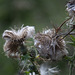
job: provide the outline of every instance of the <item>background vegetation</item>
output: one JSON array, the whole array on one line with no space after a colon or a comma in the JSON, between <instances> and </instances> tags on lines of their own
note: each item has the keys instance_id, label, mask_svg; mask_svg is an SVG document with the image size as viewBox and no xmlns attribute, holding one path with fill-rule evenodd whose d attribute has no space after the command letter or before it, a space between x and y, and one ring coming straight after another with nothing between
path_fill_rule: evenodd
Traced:
<instances>
[{"instance_id":1,"label":"background vegetation","mask_svg":"<svg viewBox=\"0 0 75 75\"><path fill-rule=\"evenodd\" d=\"M47 27L52 28L54 24L57 27L58 26L64 21L67 16L67 13L65 9L65 6L67 2L67 0L0 0L0 75L17 75L18 70L19 70L18 62L16 60L12 59L9 58L9 59L6 57L3 51L3 47L4 41L2 38L2 34L4 30L9 29L11 28L9 27L13 27L14 29L14 26L20 27L23 23L26 27L26 25L34 25L37 31L41 31L40 30ZM61 70L61 74L59 75L68 75L68 72L67 61L62 61L64 62L58 62L57 64ZM54 65L55 67L55 64L56 62L51 65ZM64 29L66 26L65 24Z\"/></svg>"}]
</instances>

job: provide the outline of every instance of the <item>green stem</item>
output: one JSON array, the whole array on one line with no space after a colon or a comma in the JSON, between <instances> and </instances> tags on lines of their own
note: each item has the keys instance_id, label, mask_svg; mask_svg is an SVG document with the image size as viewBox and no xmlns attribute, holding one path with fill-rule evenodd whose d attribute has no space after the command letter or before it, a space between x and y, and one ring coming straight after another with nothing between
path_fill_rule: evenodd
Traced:
<instances>
[{"instance_id":1,"label":"green stem","mask_svg":"<svg viewBox=\"0 0 75 75\"><path fill-rule=\"evenodd\" d=\"M35 62L31 61L33 65L34 65L36 70L38 74L39 75L40 75L40 73L37 68L37 66L33 63Z\"/></svg>"},{"instance_id":2,"label":"green stem","mask_svg":"<svg viewBox=\"0 0 75 75\"><path fill-rule=\"evenodd\" d=\"M75 50L74 53L70 61L70 68L69 75L72 75L72 73L74 65L75 55Z\"/></svg>"},{"instance_id":3,"label":"green stem","mask_svg":"<svg viewBox=\"0 0 75 75\"><path fill-rule=\"evenodd\" d=\"M69 75L72 75L73 66L73 62L71 62L70 66Z\"/></svg>"}]
</instances>

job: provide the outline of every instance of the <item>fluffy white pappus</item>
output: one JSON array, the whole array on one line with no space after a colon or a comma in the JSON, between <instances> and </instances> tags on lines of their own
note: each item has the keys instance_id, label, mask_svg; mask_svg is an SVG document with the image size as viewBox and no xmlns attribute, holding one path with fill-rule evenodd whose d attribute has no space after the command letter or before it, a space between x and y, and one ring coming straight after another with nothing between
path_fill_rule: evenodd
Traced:
<instances>
[{"instance_id":1,"label":"fluffy white pappus","mask_svg":"<svg viewBox=\"0 0 75 75\"><path fill-rule=\"evenodd\" d=\"M10 57L14 58L18 58L19 59L20 58L20 54L18 52L14 53L15 52L10 53L10 51L8 51L4 54L9 58Z\"/></svg>"},{"instance_id":2,"label":"fluffy white pappus","mask_svg":"<svg viewBox=\"0 0 75 75\"><path fill-rule=\"evenodd\" d=\"M51 38L55 33L55 29L47 29L49 30L45 30L41 33L50 35Z\"/></svg>"},{"instance_id":3,"label":"fluffy white pappus","mask_svg":"<svg viewBox=\"0 0 75 75\"><path fill-rule=\"evenodd\" d=\"M40 70L40 74L43 75L58 75L59 73L59 69L58 71L57 67L50 68L50 67L43 65L41 65Z\"/></svg>"},{"instance_id":4,"label":"fluffy white pappus","mask_svg":"<svg viewBox=\"0 0 75 75\"><path fill-rule=\"evenodd\" d=\"M33 26L26 26L27 28L27 38L32 38L34 36L35 32L35 27Z\"/></svg>"},{"instance_id":5,"label":"fluffy white pappus","mask_svg":"<svg viewBox=\"0 0 75 75\"><path fill-rule=\"evenodd\" d=\"M33 73L29 73L29 75L36 75L35 72L31 72Z\"/></svg>"},{"instance_id":6,"label":"fluffy white pappus","mask_svg":"<svg viewBox=\"0 0 75 75\"><path fill-rule=\"evenodd\" d=\"M53 37L55 34L55 30L53 29L49 30L51 29L47 30L42 33L37 33L34 38L34 45L37 49L37 50L41 57L48 59L56 60L60 60L69 53L68 52L66 49L66 44L64 40L64 38L63 40L61 36L57 37L59 38Z\"/></svg>"},{"instance_id":7,"label":"fluffy white pappus","mask_svg":"<svg viewBox=\"0 0 75 75\"><path fill-rule=\"evenodd\" d=\"M19 40L23 38L23 39L26 38L32 38L35 33L35 29L34 26L28 26L24 27L20 28L22 29L14 30L15 29L9 30L5 30L2 36L5 40L12 40L10 39L15 40Z\"/></svg>"},{"instance_id":8,"label":"fluffy white pappus","mask_svg":"<svg viewBox=\"0 0 75 75\"><path fill-rule=\"evenodd\" d=\"M33 26L25 26L27 27L22 27L21 29L17 31L17 35L21 37L27 36L25 37L27 38L32 38L35 33L35 27Z\"/></svg>"},{"instance_id":9,"label":"fluffy white pappus","mask_svg":"<svg viewBox=\"0 0 75 75\"><path fill-rule=\"evenodd\" d=\"M39 42L40 44L40 41L36 39L34 39L34 46L36 46Z\"/></svg>"},{"instance_id":10,"label":"fluffy white pappus","mask_svg":"<svg viewBox=\"0 0 75 75\"><path fill-rule=\"evenodd\" d=\"M70 0L66 5L67 8L66 9L68 12L70 17L71 15L71 17L75 16L75 0Z\"/></svg>"},{"instance_id":11,"label":"fluffy white pappus","mask_svg":"<svg viewBox=\"0 0 75 75\"><path fill-rule=\"evenodd\" d=\"M2 36L5 40L7 40L15 38L16 34L14 31L10 30L5 30Z\"/></svg>"},{"instance_id":12,"label":"fluffy white pappus","mask_svg":"<svg viewBox=\"0 0 75 75\"><path fill-rule=\"evenodd\" d=\"M71 27L72 25L75 21L75 0L70 0L66 5L66 10L68 11L69 15L71 18L71 19L67 21L66 25Z\"/></svg>"},{"instance_id":13,"label":"fluffy white pappus","mask_svg":"<svg viewBox=\"0 0 75 75\"><path fill-rule=\"evenodd\" d=\"M23 27L17 30L13 29L9 30L5 30L2 36L6 41L3 48L4 48L4 51L8 57L18 57L18 56L20 53L19 49L23 44L24 46L24 41L29 38L32 38L35 32L35 30L34 26L25 26L27 27Z\"/></svg>"},{"instance_id":14,"label":"fluffy white pappus","mask_svg":"<svg viewBox=\"0 0 75 75\"><path fill-rule=\"evenodd\" d=\"M65 48L63 51L57 51L57 54L56 59L57 61L59 57L59 60L63 59L60 57L65 56L69 53L68 52Z\"/></svg>"},{"instance_id":15,"label":"fluffy white pappus","mask_svg":"<svg viewBox=\"0 0 75 75\"><path fill-rule=\"evenodd\" d=\"M66 23L67 26L72 27L72 26L75 21L75 0L69 0L69 1L66 5L66 11L68 11L68 13L70 17L70 18Z\"/></svg>"},{"instance_id":16,"label":"fluffy white pappus","mask_svg":"<svg viewBox=\"0 0 75 75\"><path fill-rule=\"evenodd\" d=\"M25 38L27 35L27 27L23 27L17 31L16 35L20 37L21 38Z\"/></svg>"},{"instance_id":17,"label":"fluffy white pappus","mask_svg":"<svg viewBox=\"0 0 75 75\"><path fill-rule=\"evenodd\" d=\"M75 16L75 7L74 5L71 9L70 7L68 8L67 6L66 10L68 11L70 17L71 16Z\"/></svg>"}]
</instances>

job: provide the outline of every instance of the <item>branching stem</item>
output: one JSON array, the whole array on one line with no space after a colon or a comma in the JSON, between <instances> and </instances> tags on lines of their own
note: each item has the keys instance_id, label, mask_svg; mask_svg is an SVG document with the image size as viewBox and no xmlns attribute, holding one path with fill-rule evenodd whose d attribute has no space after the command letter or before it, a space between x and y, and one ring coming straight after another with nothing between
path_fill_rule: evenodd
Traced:
<instances>
[{"instance_id":1,"label":"branching stem","mask_svg":"<svg viewBox=\"0 0 75 75\"><path fill-rule=\"evenodd\" d=\"M58 33L58 32L61 28L67 21L71 19L71 17L69 18L62 23L58 28L56 33Z\"/></svg>"},{"instance_id":2,"label":"branching stem","mask_svg":"<svg viewBox=\"0 0 75 75\"><path fill-rule=\"evenodd\" d=\"M70 35L70 34L75 28L73 28L62 38L63 40L66 36Z\"/></svg>"}]
</instances>

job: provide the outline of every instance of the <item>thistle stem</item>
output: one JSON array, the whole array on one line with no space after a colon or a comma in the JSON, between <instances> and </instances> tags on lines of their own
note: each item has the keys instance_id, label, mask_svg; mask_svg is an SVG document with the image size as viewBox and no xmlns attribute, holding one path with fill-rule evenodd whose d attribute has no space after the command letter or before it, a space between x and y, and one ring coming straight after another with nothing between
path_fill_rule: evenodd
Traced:
<instances>
[{"instance_id":1,"label":"thistle stem","mask_svg":"<svg viewBox=\"0 0 75 75\"><path fill-rule=\"evenodd\" d=\"M72 29L61 39L63 39L71 33L75 28L73 26Z\"/></svg>"},{"instance_id":2,"label":"thistle stem","mask_svg":"<svg viewBox=\"0 0 75 75\"><path fill-rule=\"evenodd\" d=\"M56 35L56 39L57 38L63 35L64 35L62 39L61 40L65 38L66 36L71 35L75 35L75 32L71 32L75 29L74 26L71 30L65 33L60 34Z\"/></svg>"},{"instance_id":3,"label":"thistle stem","mask_svg":"<svg viewBox=\"0 0 75 75\"><path fill-rule=\"evenodd\" d=\"M70 68L69 75L72 75L74 65L75 55L75 50L74 53L70 61Z\"/></svg>"},{"instance_id":4,"label":"thistle stem","mask_svg":"<svg viewBox=\"0 0 75 75\"><path fill-rule=\"evenodd\" d=\"M69 75L72 75L73 65L73 60L70 65Z\"/></svg>"},{"instance_id":5,"label":"thistle stem","mask_svg":"<svg viewBox=\"0 0 75 75\"><path fill-rule=\"evenodd\" d=\"M71 17L69 18L62 23L57 29L57 32L55 33L59 33L58 32L61 28L67 21L71 19Z\"/></svg>"},{"instance_id":6,"label":"thistle stem","mask_svg":"<svg viewBox=\"0 0 75 75\"><path fill-rule=\"evenodd\" d=\"M73 29L67 33L62 39L63 39L73 31L75 29Z\"/></svg>"},{"instance_id":7,"label":"thistle stem","mask_svg":"<svg viewBox=\"0 0 75 75\"><path fill-rule=\"evenodd\" d=\"M62 33L57 35L57 37L64 35L68 34L67 33L66 31L66 33ZM72 32L68 35L75 35L75 32Z\"/></svg>"},{"instance_id":8,"label":"thistle stem","mask_svg":"<svg viewBox=\"0 0 75 75\"><path fill-rule=\"evenodd\" d=\"M67 21L71 19L71 17L69 18L62 23L56 30L56 32L54 36L52 37L55 37L61 28Z\"/></svg>"}]
</instances>

